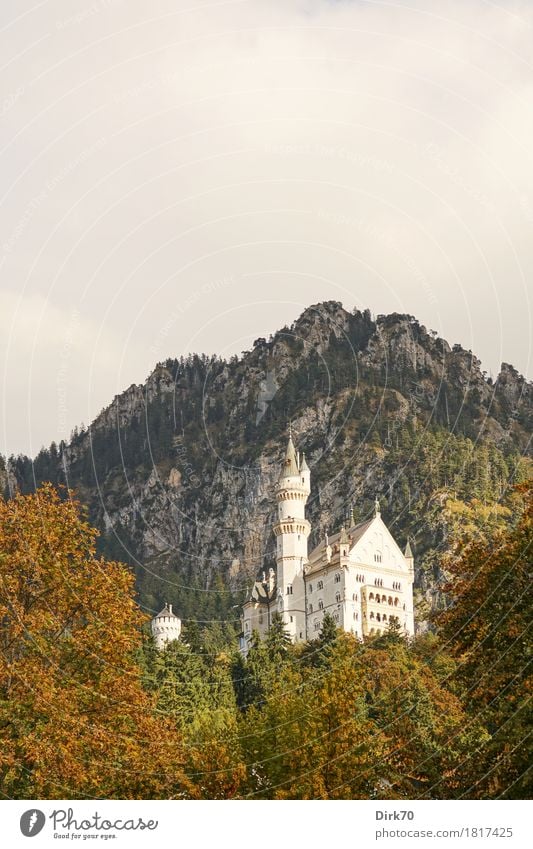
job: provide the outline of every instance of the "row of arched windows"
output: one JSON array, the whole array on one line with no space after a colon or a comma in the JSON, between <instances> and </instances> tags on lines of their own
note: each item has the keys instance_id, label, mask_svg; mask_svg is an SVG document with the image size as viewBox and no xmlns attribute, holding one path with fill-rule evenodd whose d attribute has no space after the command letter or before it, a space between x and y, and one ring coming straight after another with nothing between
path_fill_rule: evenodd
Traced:
<instances>
[{"instance_id":1,"label":"row of arched windows","mask_svg":"<svg viewBox=\"0 0 533 849\"><path fill-rule=\"evenodd\" d=\"M374 617L377 621L381 621L386 622L387 620L387 615L378 613L374 614L375 613L371 611L369 619L374 619ZM391 617L391 619L397 618L395 617Z\"/></svg>"},{"instance_id":2,"label":"row of arched windows","mask_svg":"<svg viewBox=\"0 0 533 849\"><path fill-rule=\"evenodd\" d=\"M374 601L377 603L387 603L392 606L398 606L399 602L398 598L393 599L392 597L388 597L384 594L380 596L378 592L375 596L373 592L370 592L369 597L369 602Z\"/></svg>"}]
</instances>

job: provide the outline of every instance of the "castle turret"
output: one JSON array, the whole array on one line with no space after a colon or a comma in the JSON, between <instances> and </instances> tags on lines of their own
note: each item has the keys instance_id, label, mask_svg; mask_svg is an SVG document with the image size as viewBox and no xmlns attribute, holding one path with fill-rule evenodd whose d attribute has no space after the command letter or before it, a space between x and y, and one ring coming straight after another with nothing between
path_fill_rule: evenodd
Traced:
<instances>
[{"instance_id":1,"label":"castle turret","mask_svg":"<svg viewBox=\"0 0 533 849\"><path fill-rule=\"evenodd\" d=\"M290 435L276 491L278 519L273 528L277 541L276 555L278 599L277 608L283 619L286 629L294 641L305 640L305 605L304 568L308 559L308 539L310 532L310 525L305 516L305 506L310 493L310 471L303 455L300 462Z\"/></svg>"},{"instance_id":2,"label":"castle turret","mask_svg":"<svg viewBox=\"0 0 533 849\"><path fill-rule=\"evenodd\" d=\"M165 603L164 609L151 620L151 629L155 642L157 650L163 649L167 643L179 639L181 632L181 620L173 613L172 604Z\"/></svg>"},{"instance_id":3,"label":"castle turret","mask_svg":"<svg viewBox=\"0 0 533 849\"><path fill-rule=\"evenodd\" d=\"M406 561L410 571L414 573L414 559L409 539L408 539L405 550L404 555Z\"/></svg>"},{"instance_id":4,"label":"castle turret","mask_svg":"<svg viewBox=\"0 0 533 849\"><path fill-rule=\"evenodd\" d=\"M405 561L409 571L410 590L407 596L407 601L405 607L405 625L406 631L410 634L414 634L414 618L413 595L412 589L414 581L414 558L409 538L407 542L404 554Z\"/></svg>"},{"instance_id":5,"label":"castle turret","mask_svg":"<svg viewBox=\"0 0 533 849\"><path fill-rule=\"evenodd\" d=\"M310 485L310 470L306 461L305 454L304 452L302 455L299 471L302 478L302 482L306 485L310 493L311 486Z\"/></svg>"}]
</instances>

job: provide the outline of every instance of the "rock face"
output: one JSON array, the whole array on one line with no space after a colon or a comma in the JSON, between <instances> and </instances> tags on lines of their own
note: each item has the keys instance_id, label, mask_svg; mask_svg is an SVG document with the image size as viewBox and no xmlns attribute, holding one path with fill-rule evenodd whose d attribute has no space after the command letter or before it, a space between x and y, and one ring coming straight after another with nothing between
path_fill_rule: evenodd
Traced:
<instances>
[{"instance_id":1,"label":"rock face","mask_svg":"<svg viewBox=\"0 0 533 849\"><path fill-rule=\"evenodd\" d=\"M30 489L35 479L68 483L88 506L91 520L102 530L101 549L109 556L128 561L135 568L141 602L152 611L167 597L182 615L236 618L233 593L242 592L273 557L273 492L290 419L298 448L305 451L313 476L308 516L313 526L312 546L326 530L337 528L352 508L360 519L370 512L376 495L381 499L383 516L401 542L410 534L414 542L419 594L429 600L438 576L432 569L432 555L443 539L429 529L428 512L435 508L435 493L451 490L466 498L483 486L483 497L498 497L530 442L533 387L506 363L494 384L486 379L474 355L435 336L409 315L370 316L370 312L346 311L339 302L328 302L309 307L290 328L282 329L269 340L257 339L251 351L228 362L196 356L159 364L143 386L133 386L114 399L89 428L58 448L40 454L33 465L25 458L11 459L7 469L0 465L0 485ZM489 482L479 476L485 465Z\"/></svg>"}]
</instances>

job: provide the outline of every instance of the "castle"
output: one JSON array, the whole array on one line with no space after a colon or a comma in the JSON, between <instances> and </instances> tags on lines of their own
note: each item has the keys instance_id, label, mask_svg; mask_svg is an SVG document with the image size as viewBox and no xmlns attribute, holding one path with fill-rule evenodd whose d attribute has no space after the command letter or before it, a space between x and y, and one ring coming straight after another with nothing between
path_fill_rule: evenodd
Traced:
<instances>
[{"instance_id":1,"label":"castle","mask_svg":"<svg viewBox=\"0 0 533 849\"><path fill-rule=\"evenodd\" d=\"M279 480L276 487L277 519L273 526L276 542L276 571L272 568L255 583L242 611L241 651L246 655L254 631L262 638L267 634L273 614L279 613L293 642L308 641L319 635L325 613L329 612L339 628L351 632L361 639L387 631L390 622L396 620L406 635L414 635L413 593L414 561L409 541L403 554L381 517L379 503L375 502L374 515L364 522L341 528L340 532L325 538L308 555L308 542L311 526L305 515L305 507L311 490L310 471L304 455L299 455L290 436Z\"/></svg>"},{"instance_id":2,"label":"castle","mask_svg":"<svg viewBox=\"0 0 533 849\"><path fill-rule=\"evenodd\" d=\"M281 615L287 632L295 643L310 640L319 635L325 613L329 612L339 628L353 633L360 639L386 631L391 621L396 620L404 634L414 635L413 595L414 561L409 541L403 554L381 517L379 503L375 502L374 515L366 521L346 527L330 537L326 534L323 540L308 555L308 542L311 526L305 515L305 507L311 491L310 470L303 455L299 455L290 436L279 480L276 487L277 519L273 526L276 542L276 571L272 568L255 583L242 611L241 650L246 656L254 631L262 638L267 634L273 616L276 612ZM180 639L181 621L172 610L172 605L166 603L163 610L152 619L151 627L157 649L163 649L169 641Z\"/></svg>"}]
</instances>

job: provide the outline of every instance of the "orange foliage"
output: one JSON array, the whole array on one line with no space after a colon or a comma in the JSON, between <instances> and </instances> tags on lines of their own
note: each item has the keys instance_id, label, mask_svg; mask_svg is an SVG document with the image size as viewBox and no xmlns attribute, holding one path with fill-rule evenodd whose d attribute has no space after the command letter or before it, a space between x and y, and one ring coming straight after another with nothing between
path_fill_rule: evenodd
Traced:
<instances>
[{"instance_id":1,"label":"orange foliage","mask_svg":"<svg viewBox=\"0 0 533 849\"><path fill-rule=\"evenodd\" d=\"M80 505L71 496L64 502L48 484L35 494L0 503L0 790L7 797L74 798L78 797L121 798L188 796L193 792L181 768L184 759L181 741L166 721L155 716L149 695L142 689L135 655L141 642L140 627L144 619L134 600L133 576L124 565L95 558L95 533L82 517Z\"/></svg>"}]
</instances>

